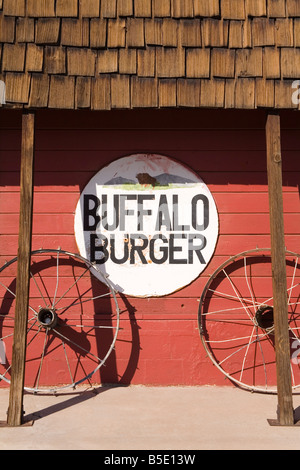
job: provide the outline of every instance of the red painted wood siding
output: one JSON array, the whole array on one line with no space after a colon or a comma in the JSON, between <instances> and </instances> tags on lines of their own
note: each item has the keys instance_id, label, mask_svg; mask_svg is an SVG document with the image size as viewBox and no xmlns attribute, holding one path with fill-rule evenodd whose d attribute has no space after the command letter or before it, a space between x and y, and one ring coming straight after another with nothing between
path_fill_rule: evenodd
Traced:
<instances>
[{"instance_id":1,"label":"red painted wood siding","mask_svg":"<svg viewBox=\"0 0 300 470\"><path fill-rule=\"evenodd\" d=\"M220 234L214 257L200 278L187 287L167 297L150 299L120 298L122 328L116 346L116 350L100 373L102 382L167 385L180 384L188 385L224 384L224 378L205 356L197 327L197 308L203 287L212 271L229 257L247 249L270 246L264 124L266 115L262 112L206 111L199 112L183 110L150 112L142 111L112 112L107 114L43 112L37 114L33 235L33 248L60 248L77 252L73 230L75 208L81 191L90 179L101 167L117 158L139 152L163 154L183 162L199 173L215 198L220 217ZM19 205L20 117L19 112L1 112L0 118L0 265L17 254ZM300 161L299 116L288 112L282 116L283 190L285 218L286 244L289 249L300 253L300 208L299 197Z\"/></svg>"}]
</instances>

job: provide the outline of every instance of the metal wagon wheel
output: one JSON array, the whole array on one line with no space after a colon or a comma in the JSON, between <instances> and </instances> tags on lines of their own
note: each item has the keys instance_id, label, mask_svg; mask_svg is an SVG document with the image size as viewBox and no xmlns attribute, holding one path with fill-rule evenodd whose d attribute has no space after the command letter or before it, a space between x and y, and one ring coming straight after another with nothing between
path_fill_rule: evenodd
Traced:
<instances>
[{"instance_id":1,"label":"metal wagon wheel","mask_svg":"<svg viewBox=\"0 0 300 470\"><path fill-rule=\"evenodd\" d=\"M229 379L242 387L252 391L271 393L276 393L276 370L274 338L272 279L272 270L270 249L257 249L244 252L232 257L222 264L211 276L204 289L200 300L198 320L201 340L208 356L216 367ZM286 250L288 318L291 356L291 372L293 391L300 387L300 255Z\"/></svg>"},{"instance_id":2,"label":"metal wagon wheel","mask_svg":"<svg viewBox=\"0 0 300 470\"><path fill-rule=\"evenodd\" d=\"M106 276L102 275L101 283L98 279L101 274L93 264L79 255L59 249L55 250L40 249L32 252L31 256L29 305L24 390L31 392L55 393L68 387L74 387L85 382L91 382L92 375L97 384L100 380L95 375L105 363L113 350L119 329L119 308L115 292ZM0 269L0 379L10 384L10 377L14 321L17 258L13 258ZM97 270L97 279L92 274L93 270Z\"/></svg>"}]
</instances>

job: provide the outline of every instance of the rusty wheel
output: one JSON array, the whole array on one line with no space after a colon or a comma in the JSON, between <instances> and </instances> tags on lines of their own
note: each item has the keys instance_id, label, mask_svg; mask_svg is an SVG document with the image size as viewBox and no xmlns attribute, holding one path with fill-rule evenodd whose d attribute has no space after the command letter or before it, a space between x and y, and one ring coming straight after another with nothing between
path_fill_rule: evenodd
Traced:
<instances>
[{"instance_id":1,"label":"rusty wheel","mask_svg":"<svg viewBox=\"0 0 300 470\"><path fill-rule=\"evenodd\" d=\"M87 260L76 254L61 250L49 250L41 249L31 253L30 286L25 373L25 390L32 392L55 392L68 387L75 387L80 384L89 382L100 383L101 379L99 370L106 362L114 348L119 328L119 310L116 296L107 276L102 275L102 282L99 281L99 271L96 278L92 272L98 268ZM0 379L10 384L10 377L14 322L17 257L3 265L0 271Z\"/></svg>"},{"instance_id":2,"label":"rusty wheel","mask_svg":"<svg viewBox=\"0 0 300 470\"><path fill-rule=\"evenodd\" d=\"M254 391L276 393L276 368L274 342L273 304L271 260L270 249L254 249L232 257L221 265L212 275L204 289L200 300L198 320L201 340L208 356L216 367L229 379L244 388ZM291 359L291 372L293 391L300 386L300 255L286 250L288 316Z\"/></svg>"}]
</instances>

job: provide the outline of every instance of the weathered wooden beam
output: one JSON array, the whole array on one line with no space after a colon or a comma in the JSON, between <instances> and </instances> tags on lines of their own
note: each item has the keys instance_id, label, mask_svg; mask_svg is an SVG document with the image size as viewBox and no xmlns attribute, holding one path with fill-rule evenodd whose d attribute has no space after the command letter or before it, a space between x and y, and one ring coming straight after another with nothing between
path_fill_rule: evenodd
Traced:
<instances>
[{"instance_id":1,"label":"weathered wooden beam","mask_svg":"<svg viewBox=\"0 0 300 470\"><path fill-rule=\"evenodd\" d=\"M278 406L278 425L294 425L294 415L292 395L289 335L288 324L287 286L286 271L283 210L282 185L282 169L281 146L280 117L278 114L269 114L267 118L266 129L267 164L269 199L271 244L272 274L275 341L277 380Z\"/></svg>"},{"instance_id":2,"label":"weathered wooden beam","mask_svg":"<svg viewBox=\"0 0 300 470\"><path fill-rule=\"evenodd\" d=\"M31 251L32 225L33 189L34 153L34 137L35 115L31 112L23 113L22 122L22 138L21 161L20 186L20 206L19 229L18 261L17 272L15 317L14 336L12 355L11 380L8 412L7 417L7 424L10 426L18 426L22 424L23 410L23 399L27 330L28 312Z\"/></svg>"}]
</instances>

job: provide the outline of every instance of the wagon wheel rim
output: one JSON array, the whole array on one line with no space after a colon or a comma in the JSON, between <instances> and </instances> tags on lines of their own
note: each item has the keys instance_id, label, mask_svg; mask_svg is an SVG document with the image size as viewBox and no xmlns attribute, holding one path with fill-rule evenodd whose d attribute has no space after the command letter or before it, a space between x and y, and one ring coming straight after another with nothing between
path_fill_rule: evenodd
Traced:
<instances>
[{"instance_id":1,"label":"wagon wheel rim","mask_svg":"<svg viewBox=\"0 0 300 470\"><path fill-rule=\"evenodd\" d=\"M119 308L116 293L108 278L97 269L97 265L90 262L78 254L59 249L40 249L31 252L30 293L28 313L24 390L31 393L55 393L68 388L75 388L82 383L89 383L102 366L104 366L115 347L120 325ZM17 264L17 256L0 268L0 287L3 295L0 313L0 380L10 384L10 375L14 320L15 282L5 283L5 272L13 270ZM55 356L59 372L58 383L48 383L50 372L53 377L55 366L51 354ZM109 311L94 312L98 304L102 310L102 304L109 304ZM102 346L102 336L108 336ZM9 307L5 306L4 296ZM52 277L48 274L51 269Z\"/></svg>"},{"instance_id":2,"label":"wagon wheel rim","mask_svg":"<svg viewBox=\"0 0 300 470\"><path fill-rule=\"evenodd\" d=\"M252 272L257 272L260 265L266 267L269 262L268 270L271 270L271 248L256 248L233 256L219 266L211 276L204 288L199 302L198 323L201 341L208 357L221 373L232 382L238 385L242 388L256 392L277 393L276 382L276 368L274 338L273 299L272 290L264 291L263 282L267 281L269 287L272 282L272 276L262 275L254 279ZM295 392L300 386L300 255L294 252L286 250L287 280L288 323L291 352L291 366L292 388ZM243 272L242 281L238 277L237 272Z\"/></svg>"}]
</instances>

